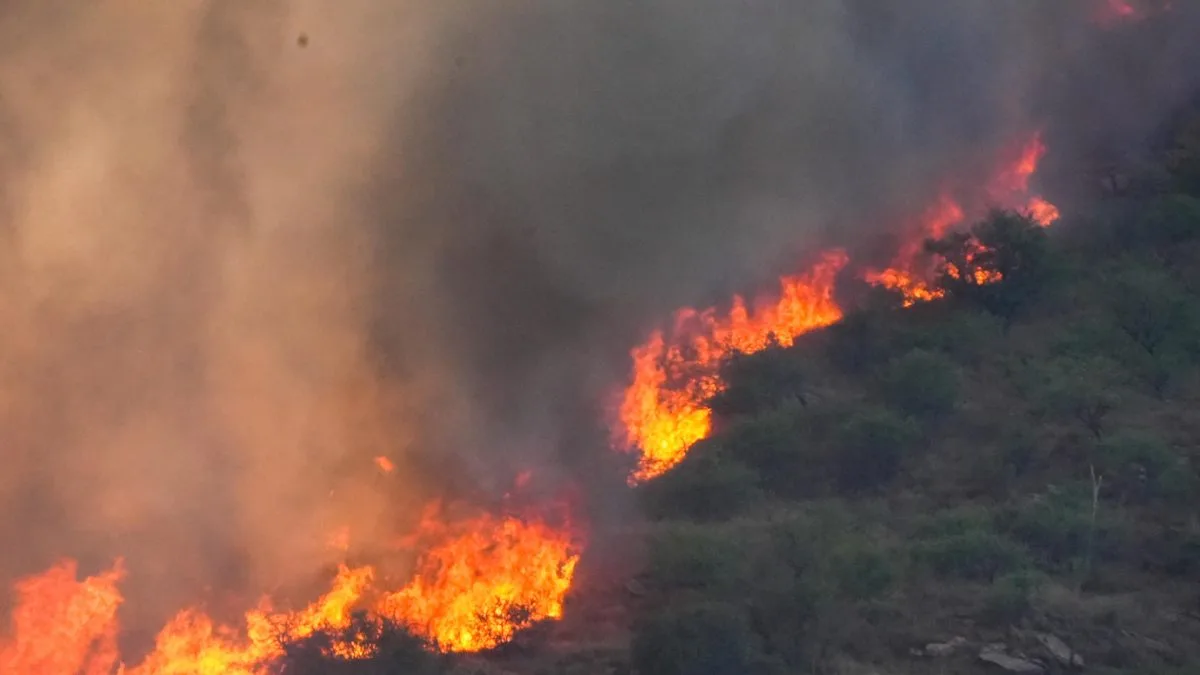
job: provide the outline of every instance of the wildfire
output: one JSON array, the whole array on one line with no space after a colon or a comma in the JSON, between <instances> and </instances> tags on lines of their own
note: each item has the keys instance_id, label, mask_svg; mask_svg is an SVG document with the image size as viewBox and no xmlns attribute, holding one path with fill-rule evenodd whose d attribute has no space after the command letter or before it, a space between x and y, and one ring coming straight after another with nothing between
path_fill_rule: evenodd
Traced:
<instances>
[{"instance_id":1,"label":"wildfire","mask_svg":"<svg viewBox=\"0 0 1200 675\"><path fill-rule=\"evenodd\" d=\"M52 567L40 575L20 581L15 585L16 606L12 614L12 639L6 644L0 644L0 673L40 675L111 675L118 659L116 640L116 612L123 600L117 586L124 573L119 561L110 571L78 581L76 562L64 561Z\"/></svg>"},{"instance_id":2,"label":"wildfire","mask_svg":"<svg viewBox=\"0 0 1200 675\"><path fill-rule=\"evenodd\" d=\"M70 560L17 584L11 638L0 646L0 673L27 675L221 675L267 675L284 654L284 646L323 630L336 634L350 627L355 610L403 625L445 651L479 651L510 641L517 631L541 620L561 618L564 598L572 581L579 553L569 535L538 520L486 515L459 521L448 522L439 506L429 508L413 540L429 546L417 560L417 574L397 591L381 587L374 568L341 566L329 590L312 604L295 611L276 611L267 597L245 615L241 630L219 624L195 607L180 612L158 634L154 649L136 666L121 664L116 644L121 594L117 586L124 574L119 563L108 572L78 582L76 564ZM372 656L375 646L366 638L332 644L332 654L346 660Z\"/></svg>"},{"instance_id":3,"label":"wildfire","mask_svg":"<svg viewBox=\"0 0 1200 675\"><path fill-rule=\"evenodd\" d=\"M711 414L706 402L724 387L718 370L723 360L736 352L751 353L764 349L773 338L788 347L798 336L841 320L843 314L834 297L835 279L850 260L843 250L829 251L807 274L781 279L782 293L777 301L759 303L749 312L743 299L735 296L728 314L720 317L714 308L701 312L688 308L678 312L672 332L654 331L646 342L632 350L633 379L622 395L615 440L619 449L640 454L638 464L628 480L632 485L658 476L680 463L691 446L711 433ZM1044 227L1059 219L1059 209L1041 197L1028 195L1030 181L1047 149L1039 133L1034 135L1002 158L976 203L966 205L955 196L965 187L951 184L908 230L909 235L887 269L866 271L862 277L870 283L900 292L905 307L939 298L943 293L932 286L933 266L923 255L925 239L941 237L984 211L987 205L1019 208ZM974 280L980 284L997 282L1000 276L980 270Z\"/></svg>"},{"instance_id":4,"label":"wildfire","mask_svg":"<svg viewBox=\"0 0 1200 675\"><path fill-rule=\"evenodd\" d=\"M626 449L640 448L639 464L629 482L636 483L660 475L682 460L689 446L709 434L711 421L706 401L722 387L718 370L723 359L736 352L756 352L774 341L786 346L805 333L838 321L843 315L833 295L836 276L850 260L843 250L828 251L806 274L782 278L780 296L773 301L759 301L752 312L741 297L735 297L728 313L720 316L715 308L699 311L688 308L678 312L670 343L662 331L655 331L647 342L633 350L634 370L633 383L626 389L620 409L621 431L617 441Z\"/></svg>"},{"instance_id":5,"label":"wildfire","mask_svg":"<svg viewBox=\"0 0 1200 675\"><path fill-rule=\"evenodd\" d=\"M476 651L492 648L511 640L515 632L541 620L561 618L565 594L570 587L578 559L568 535L537 521L523 521L513 517L497 518L488 515L453 526L438 517L439 509L435 505L423 520L418 536L443 542L429 549L418 564L417 574L407 587L384 597L379 605L379 612L409 626L413 631L430 639L444 651Z\"/></svg>"}]
</instances>

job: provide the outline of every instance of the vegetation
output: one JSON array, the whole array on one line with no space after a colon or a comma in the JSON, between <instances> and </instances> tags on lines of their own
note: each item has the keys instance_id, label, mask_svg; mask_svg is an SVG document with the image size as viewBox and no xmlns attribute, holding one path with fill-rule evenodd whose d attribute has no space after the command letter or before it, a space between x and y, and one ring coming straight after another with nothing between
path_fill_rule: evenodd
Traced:
<instances>
[{"instance_id":1,"label":"vegetation","mask_svg":"<svg viewBox=\"0 0 1200 675\"><path fill-rule=\"evenodd\" d=\"M726 387L711 400L715 432L669 473L636 489L648 525L640 575L630 586L628 640L590 660L562 658L527 672L663 675L991 672L975 658L984 644L1003 643L1046 664L1047 673L1070 669L1046 647L1048 634L1085 659L1089 671L1109 675L1193 672L1200 659L1200 138L1200 120L1184 132L1166 162L1171 179L1159 194L1108 199L1089 222L1063 223L1048 231L1018 213L994 212L973 228L927 243L939 264L936 283L941 299L898 312L893 298L874 296L842 321L787 348L780 345L729 360L722 374ZM442 673L450 661L428 655L412 637L393 630L378 638L381 658L350 664L329 657L331 636L318 636L290 648L284 673ZM956 637L970 647L932 657Z\"/></svg>"},{"instance_id":2,"label":"vegetation","mask_svg":"<svg viewBox=\"0 0 1200 675\"><path fill-rule=\"evenodd\" d=\"M976 672L978 645L1004 641L1053 665L1044 645L1028 636L1052 634L1082 655L1091 671L1103 673L1181 672L1200 660L1200 270L1200 121L1184 132L1166 162L1172 179L1160 194L1112 199L1092 223L1066 223L1047 231L1018 213L994 212L970 230L927 243L927 251L940 261L936 284L944 298L903 312L876 297L821 334L730 361L723 375L728 387L711 402L718 430L669 475L640 489L647 515L662 527L650 547L644 579L656 594L633 630L632 666L638 673ZM957 636L977 647L933 669L913 651Z\"/></svg>"}]
</instances>

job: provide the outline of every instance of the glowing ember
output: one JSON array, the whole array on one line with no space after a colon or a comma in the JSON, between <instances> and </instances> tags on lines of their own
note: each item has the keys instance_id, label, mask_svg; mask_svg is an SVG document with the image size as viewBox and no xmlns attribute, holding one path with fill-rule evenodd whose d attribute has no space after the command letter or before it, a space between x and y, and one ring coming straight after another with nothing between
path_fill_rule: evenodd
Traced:
<instances>
[{"instance_id":1,"label":"glowing ember","mask_svg":"<svg viewBox=\"0 0 1200 675\"><path fill-rule=\"evenodd\" d=\"M395 465L390 459L385 456L377 456L374 460L377 467L384 473L391 473L395 470Z\"/></svg>"},{"instance_id":2,"label":"glowing ember","mask_svg":"<svg viewBox=\"0 0 1200 675\"><path fill-rule=\"evenodd\" d=\"M16 605L12 615L12 639L6 644L0 644L0 673L50 675L109 675L117 664L118 656L116 644L117 625L116 613L122 599L116 585L124 574L119 562L108 572L78 581L77 566L73 561L65 561L36 576L18 582L15 587Z\"/></svg>"},{"instance_id":3,"label":"glowing ember","mask_svg":"<svg viewBox=\"0 0 1200 675\"><path fill-rule=\"evenodd\" d=\"M727 316L719 316L714 308L699 312L690 308L680 311L669 343L664 333L655 331L647 342L633 350L634 370L633 383L626 389L620 409L621 431L617 441L625 450L641 450L639 465L630 480L631 484L659 476L682 460L688 448L710 432L710 414L705 402L722 387L718 372L722 360L737 352L751 353L765 348L772 339L790 346L798 336L838 321L843 315L833 296L836 276L849 260L841 250L828 252L807 274L781 279L781 292L777 301L760 303L750 312L742 298L736 297Z\"/></svg>"},{"instance_id":4,"label":"glowing ember","mask_svg":"<svg viewBox=\"0 0 1200 675\"><path fill-rule=\"evenodd\" d=\"M511 640L516 631L545 619L561 618L564 597L571 584L578 558L569 536L540 522L487 516L450 526L438 517L436 508L425 517L418 536L440 541L420 559L416 576L406 588L385 597L379 605L380 613L406 625L447 651L475 651L491 648Z\"/></svg>"}]
</instances>

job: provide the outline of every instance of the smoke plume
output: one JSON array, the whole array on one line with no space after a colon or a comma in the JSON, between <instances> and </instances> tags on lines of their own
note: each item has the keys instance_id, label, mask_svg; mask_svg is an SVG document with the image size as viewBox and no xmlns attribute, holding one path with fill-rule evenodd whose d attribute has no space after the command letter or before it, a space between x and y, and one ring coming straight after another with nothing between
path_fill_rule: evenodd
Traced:
<instances>
[{"instance_id":1,"label":"smoke plume","mask_svg":"<svg viewBox=\"0 0 1200 675\"><path fill-rule=\"evenodd\" d=\"M994 153L1031 129L1044 127L1060 166L1094 151L1124 152L1197 90L1200 10L1176 1L1169 17L1114 28L1097 19L1106 1L1020 3L991 0L886 0L585 2L581 0L210 1L18 0L0 10L0 332L3 577L28 572L63 554L100 564L123 554L130 570L129 612L144 611L147 626L212 588L241 595L301 582L331 560L323 537L348 521L363 538L381 537L431 494L500 494L518 471L531 468L555 484L612 482L603 428L606 398L625 375L627 348L676 306L712 301L792 270L825 245L861 246L931 200L945 176L984 173ZM399 464L385 481L370 460L382 454Z\"/></svg>"}]
</instances>

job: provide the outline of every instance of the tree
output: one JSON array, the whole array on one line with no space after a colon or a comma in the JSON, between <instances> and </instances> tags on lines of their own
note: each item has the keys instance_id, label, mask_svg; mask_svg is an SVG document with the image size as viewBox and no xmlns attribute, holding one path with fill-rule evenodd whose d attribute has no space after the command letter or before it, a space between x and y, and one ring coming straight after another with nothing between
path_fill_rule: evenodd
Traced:
<instances>
[{"instance_id":1,"label":"tree","mask_svg":"<svg viewBox=\"0 0 1200 675\"><path fill-rule=\"evenodd\" d=\"M1028 216L1014 212L995 210L968 232L956 232L926 243L927 251L939 257L937 285L949 298L980 307L1002 319L1007 327L1019 312L1039 296L1050 278L1050 253L1046 231Z\"/></svg>"}]
</instances>

